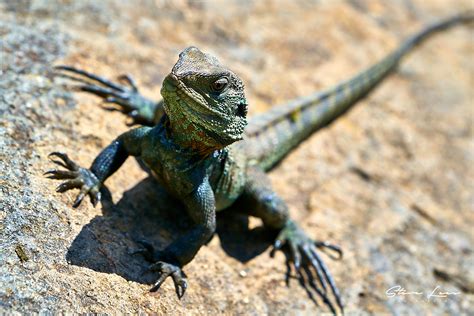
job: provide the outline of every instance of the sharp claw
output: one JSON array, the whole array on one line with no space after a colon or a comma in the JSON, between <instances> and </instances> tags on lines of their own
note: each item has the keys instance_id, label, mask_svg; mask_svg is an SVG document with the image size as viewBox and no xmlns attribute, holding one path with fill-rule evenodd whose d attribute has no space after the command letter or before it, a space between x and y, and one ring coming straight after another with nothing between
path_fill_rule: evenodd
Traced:
<instances>
[{"instance_id":1,"label":"sharp claw","mask_svg":"<svg viewBox=\"0 0 474 316\"><path fill-rule=\"evenodd\" d=\"M54 174L56 171L56 169L51 169L43 173L44 177L45 176L49 174Z\"/></svg>"},{"instance_id":2,"label":"sharp claw","mask_svg":"<svg viewBox=\"0 0 474 316\"><path fill-rule=\"evenodd\" d=\"M180 299L184 296L187 286L185 282L176 286L176 291L178 298L179 299Z\"/></svg>"},{"instance_id":3,"label":"sharp claw","mask_svg":"<svg viewBox=\"0 0 474 316\"><path fill-rule=\"evenodd\" d=\"M49 154L48 157L52 162L67 169L68 168L66 164L62 161L53 159L52 157L60 157L57 155L62 155L62 153L57 152L53 152Z\"/></svg>"},{"instance_id":4,"label":"sharp claw","mask_svg":"<svg viewBox=\"0 0 474 316\"><path fill-rule=\"evenodd\" d=\"M187 283L184 283L182 286L182 293L180 297L178 298L181 299L183 297L186 291L187 287Z\"/></svg>"},{"instance_id":5,"label":"sharp claw","mask_svg":"<svg viewBox=\"0 0 474 316\"><path fill-rule=\"evenodd\" d=\"M325 249L329 249L336 253L337 253L337 257L332 257L337 260L338 260L342 259L343 255L343 251L339 246L325 242L317 241L316 243L315 241L315 246L324 250Z\"/></svg>"},{"instance_id":6,"label":"sharp claw","mask_svg":"<svg viewBox=\"0 0 474 316\"><path fill-rule=\"evenodd\" d=\"M180 300L183 296L186 290L187 286L187 282L185 278L185 274L181 270L177 270L171 274L175 286L176 294Z\"/></svg>"},{"instance_id":7,"label":"sharp claw","mask_svg":"<svg viewBox=\"0 0 474 316\"><path fill-rule=\"evenodd\" d=\"M77 174L73 172L66 170L62 170L53 169L46 171L43 175L50 179L71 179L75 178Z\"/></svg>"},{"instance_id":8,"label":"sharp claw","mask_svg":"<svg viewBox=\"0 0 474 316\"><path fill-rule=\"evenodd\" d=\"M65 153L59 152L50 152L52 153L48 154L48 157L56 156L59 157L66 155Z\"/></svg>"},{"instance_id":9,"label":"sharp claw","mask_svg":"<svg viewBox=\"0 0 474 316\"><path fill-rule=\"evenodd\" d=\"M75 188L79 188L82 184L82 182L75 180L71 180L62 183L56 188L56 192L62 193Z\"/></svg>"},{"instance_id":10,"label":"sharp claw","mask_svg":"<svg viewBox=\"0 0 474 316\"><path fill-rule=\"evenodd\" d=\"M48 156L51 160L51 161L68 169L72 171L77 171L79 168L79 166L69 158L67 154L59 152L53 152L48 155ZM61 159L63 161L62 162L53 159L50 157L57 157Z\"/></svg>"},{"instance_id":11,"label":"sharp claw","mask_svg":"<svg viewBox=\"0 0 474 316\"><path fill-rule=\"evenodd\" d=\"M89 189L90 188L84 187L83 186L75 201L73 205L73 208L77 208L81 203L83 199L87 193Z\"/></svg>"},{"instance_id":12,"label":"sharp claw","mask_svg":"<svg viewBox=\"0 0 474 316\"><path fill-rule=\"evenodd\" d=\"M97 192L96 197L97 203L101 201L101 192L99 192L101 191Z\"/></svg>"},{"instance_id":13,"label":"sharp claw","mask_svg":"<svg viewBox=\"0 0 474 316\"><path fill-rule=\"evenodd\" d=\"M89 192L89 196L92 204L94 208L95 206L96 208L96 206L100 200L101 196L100 192Z\"/></svg>"},{"instance_id":14,"label":"sharp claw","mask_svg":"<svg viewBox=\"0 0 474 316\"><path fill-rule=\"evenodd\" d=\"M68 166L64 163L61 161L53 159L50 158L51 162L55 163L55 164L67 169L68 169Z\"/></svg>"},{"instance_id":15,"label":"sharp claw","mask_svg":"<svg viewBox=\"0 0 474 316\"><path fill-rule=\"evenodd\" d=\"M80 207L78 206L81 204L82 200L82 198L80 199L76 199L73 205L71 206L74 208Z\"/></svg>"},{"instance_id":16,"label":"sharp claw","mask_svg":"<svg viewBox=\"0 0 474 316\"><path fill-rule=\"evenodd\" d=\"M165 280L169 275L170 274L162 273L159 278L154 284L153 286L150 290L150 292L156 292L161 286Z\"/></svg>"}]
</instances>

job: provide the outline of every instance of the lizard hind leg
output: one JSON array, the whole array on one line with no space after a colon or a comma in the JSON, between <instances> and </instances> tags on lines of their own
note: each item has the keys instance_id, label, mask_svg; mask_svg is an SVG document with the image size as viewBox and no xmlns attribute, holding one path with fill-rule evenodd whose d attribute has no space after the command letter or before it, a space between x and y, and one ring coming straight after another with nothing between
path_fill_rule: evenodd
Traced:
<instances>
[{"instance_id":1,"label":"lizard hind leg","mask_svg":"<svg viewBox=\"0 0 474 316\"><path fill-rule=\"evenodd\" d=\"M318 250L329 251L338 256L331 255L333 257L342 258L342 250L337 246L326 242L313 240L293 221L289 217L287 205L271 188L266 175L262 170L255 168L250 168L247 173L247 182L239 203L240 208L244 208L248 214L262 219L265 226L279 231L278 235L274 243L274 248L271 253L272 256L277 250L284 250L287 258L287 265L292 264L297 273L300 280L303 280L303 273L306 272L310 283L318 294L334 314L336 311L328 296L328 288L330 289L338 307L343 313L343 305L340 297L340 293L329 270L320 255ZM316 279L320 282L318 287L312 280Z\"/></svg>"},{"instance_id":2,"label":"lizard hind leg","mask_svg":"<svg viewBox=\"0 0 474 316\"><path fill-rule=\"evenodd\" d=\"M119 107L113 107L109 106L104 108L111 111L118 111L123 113L130 117L132 121L129 125L140 124L148 126L152 126L156 124L164 113L162 105L162 101L156 102L148 99L140 94L134 79L130 75L125 74L118 77L118 82L114 82L102 77L74 67L61 65L55 67L61 76L80 83L80 85L75 86L75 89L93 94L102 98L104 103L117 105Z\"/></svg>"}]
</instances>

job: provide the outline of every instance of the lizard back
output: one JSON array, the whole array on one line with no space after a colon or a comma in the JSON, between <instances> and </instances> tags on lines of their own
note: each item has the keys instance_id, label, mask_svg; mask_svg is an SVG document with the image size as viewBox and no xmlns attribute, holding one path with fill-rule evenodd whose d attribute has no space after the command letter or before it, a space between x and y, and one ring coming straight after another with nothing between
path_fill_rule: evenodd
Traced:
<instances>
[{"instance_id":1,"label":"lizard back","mask_svg":"<svg viewBox=\"0 0 474 316\"><path fill-rule=\"evenodd\" d=\"M269 111L251 119L245 133L246 137L244 146L250 162L258 165L265 170L271 169L294 148L317 130L324 127L351 108L356 102L364 97L370 92L388 75L395 69L402 57L418 44L432 34L460 23L472 22L474 18L472 12L464 15L459 15L427 27L407 40L394 51L375 64L346 81L344 81L325 91L320 92L301 98L296 99L282 106L275 106Z\"/></svg>"}]
</instances>

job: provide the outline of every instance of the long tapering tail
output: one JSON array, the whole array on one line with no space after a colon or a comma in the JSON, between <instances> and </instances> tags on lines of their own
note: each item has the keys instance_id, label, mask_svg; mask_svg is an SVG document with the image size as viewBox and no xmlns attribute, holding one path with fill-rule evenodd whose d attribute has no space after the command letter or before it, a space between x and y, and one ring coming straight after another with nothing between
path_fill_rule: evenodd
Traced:
<instances>
[{"instance_id":1,"label":"long tapering tail","mask_svg":"<svg viewBox=\"0 0 474 316\"><path fill-rule=\"evenodd\" d=\"M429 26L408 39L398 48L379 62L350 79L339 84L328 90L295 100L285 105L273 107L270 111L252 118L246 131L245 147L250 159L264 169L269 170L294 148L314 132L330 123L349 109L359 100L365 96L379 83L394 70L404 55L429 36L436 32L444 30L456 24L471 22L474 20L474 13L470 13L455 16Z\"/></svg>"}]
</instances>

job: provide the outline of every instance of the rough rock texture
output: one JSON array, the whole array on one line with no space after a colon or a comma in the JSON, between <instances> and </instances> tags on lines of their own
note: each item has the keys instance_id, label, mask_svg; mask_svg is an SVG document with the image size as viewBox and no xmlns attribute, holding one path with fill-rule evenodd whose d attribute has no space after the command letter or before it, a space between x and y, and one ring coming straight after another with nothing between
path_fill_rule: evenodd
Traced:
<instances>
[{"instance_id":1,"label":"rough rock texture","mask_svg":"<svg viewBox=\"0 0 474 316\"><path fill-rule=\"evenodd\" d=\"M314 292L307 292L293 277L286 287L284 257L281 253L269 260L269 241L258 227L258 220L220 215L218 233L186 268L191 287L180 302L169 279L158 293L147 292L154 275L145 272L147 264L141 257L128 254L137 246L133 240L145 237L162 247L190 224L186 221L173 222L183 211L179 204L169 199L131 158L106 184L111 193L97 209L86 203L77 210L70 208L75 194L55 194L55 182L44 178L41 174L52 166L46 155L53 150L64 150L82 165L89 165L97 152L127 128L123 115L102 110L96 97L71 92L51 71L52 64L71 64L113 78L123 73L134 74L145 94L158 98L160 83L184 47L194 45L214 54L244 79L253 115L286 100L328 87L376 61L396 46L401 39L424 24L473 6L471 1L418 0L284 1L75 1L0 1L0 313L50 311L155 313L162 314L311 314L328 311ZM472 27L464 26L436 36L407 58L398 72L348 114L304 143L270 174L275 188L288 201L293 216L315 237L339 243L346 252L342 261L326 259L339 285L348 312L359 314L467 314L474 309L473 192L473 42ZM399 284L407 290L425 294L387 297L385 290ZM459 293L445 298L425 298L434 288Z\"/></svg>"}]
</instances>

